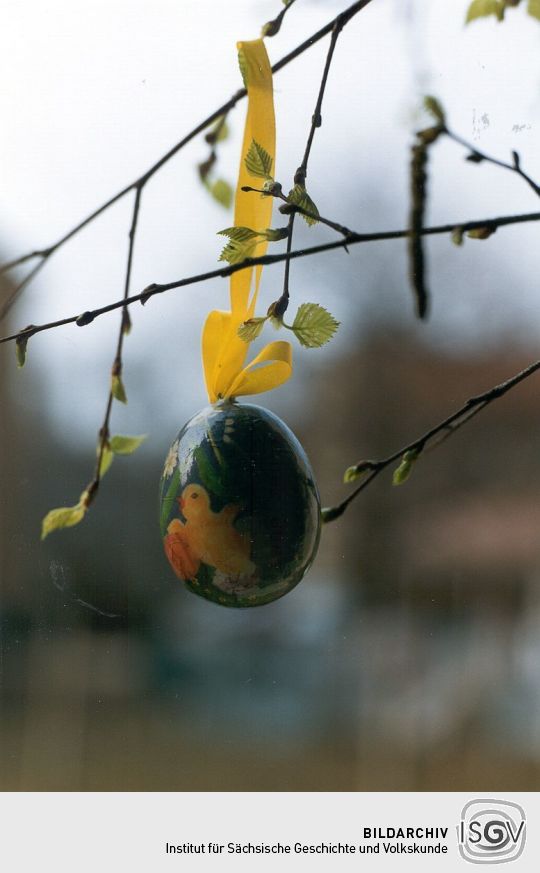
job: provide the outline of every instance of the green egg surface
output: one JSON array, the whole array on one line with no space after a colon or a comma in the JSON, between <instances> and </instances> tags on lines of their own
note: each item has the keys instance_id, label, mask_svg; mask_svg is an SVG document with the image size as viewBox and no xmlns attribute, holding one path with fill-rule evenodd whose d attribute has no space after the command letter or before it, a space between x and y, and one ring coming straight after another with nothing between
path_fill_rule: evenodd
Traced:
<instances>
[{"instance_id":1,"label":"green egg surface","mask_svg":"<svg viewBox=\"0 0 540 873\"><path fill-rule=\"evenodd\" d=\"M191 591L224 606L245 607L266 604L286 594L300 582L314 559L319 542L321 521L319 496L310 464L302 447L292 432L277 416L259 406L221 401L200 411L182 429L168 452L160 485L160 524L166 555L175 573Z\"/></svg>"}]
</instances>

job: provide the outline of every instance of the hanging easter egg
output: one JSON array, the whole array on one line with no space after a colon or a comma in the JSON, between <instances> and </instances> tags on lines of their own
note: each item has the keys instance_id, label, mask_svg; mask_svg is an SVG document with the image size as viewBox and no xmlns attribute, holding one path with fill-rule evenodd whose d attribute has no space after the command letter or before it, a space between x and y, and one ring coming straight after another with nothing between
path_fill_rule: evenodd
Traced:
<instances>
[{"instance_id":1,"label":"hanging easter egg","mask_svg":"<svg viewBox=\"0 0 540 873\"><path fill-rule=\"evenodd\" d=\"M303 448L288 427L270 411L254 405L222 401L202 410L185 425L172 445L166 460L160 487L160 523L166 555L174 571L190 590L208 599L226 606L243 607L266 604L284 595L299 583L315 557L320 535L320 501L313 474Z\"/></svg>"}]
</instances>

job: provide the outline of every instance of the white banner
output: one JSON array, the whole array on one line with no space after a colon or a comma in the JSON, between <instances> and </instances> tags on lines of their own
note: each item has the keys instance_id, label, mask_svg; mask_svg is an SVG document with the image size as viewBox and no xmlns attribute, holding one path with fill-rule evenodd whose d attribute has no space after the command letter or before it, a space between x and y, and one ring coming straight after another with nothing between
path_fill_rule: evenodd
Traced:
<instances>
[{"instance_id":1,"label":"white banner","mask_svg":"<svg viewBox=\"0 0 540 873\"><path fill-rule=\"evenodd\" d=\"M536 871L540 868L539 793L497 795L488 792L471 795L464 793L84 793L5 793L0 795L2 828L0 859L6 871L53 870L57 873L105 870L153 873L168 870L208 871L269 870L411 870L463 870L512 863L511 871Z\"/></svg>"}]
</instances>

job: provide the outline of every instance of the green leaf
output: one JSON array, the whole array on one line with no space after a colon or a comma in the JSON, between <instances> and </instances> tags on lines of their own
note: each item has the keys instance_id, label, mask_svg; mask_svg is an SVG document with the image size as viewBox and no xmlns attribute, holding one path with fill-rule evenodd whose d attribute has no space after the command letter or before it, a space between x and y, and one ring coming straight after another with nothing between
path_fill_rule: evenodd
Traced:
<instances>
[{"instance_id":1,"label":"green leaf","mask_svg":"<svg viewBox=\"0 0 540 873\"><path fill-rule=\"evenodd\" d=\"M80 501L76 506L53 509L47 513L42 522L41 540L44 540L52 531L62 528L74 526L82 521L86 512L86 507L84 503L86 492L82 493Z\"/></svg>"},{"instance_id":2,"label":"green leaf","mask_svg":"<svg viewBox=\"0 0 540 873\"><path fill-rule=\"evenodd\" d=\"M114 455L111 449L109 444L106 444L104 448L101 460L99 472L99 477L100 479L106 474L110 467L114 458ZM100 450L100 443L98 444L96 453L99 458Z\"/></svg>"},{"instance_id":3,"label":"green leaf","mask_svg":"<svg viewBox=\"0 0 540 873\"><path fill-rule=\"evenodd\" d=\"M481 17L486 17L490 15L495 15L498 21L502 21L504 18L505 4L500 0L473 0L469 6L466 16L466 23Z\"/></svg>"},{"instance_id":4,"label":"green leaf","mask_svg":"<svg viewBox=\"0 0 540 873\"><path fill-rule=\"evenodd\" d=\"M218 179L215 181L207 184L208 189L213 198L225 208L228 209L232 206L233 198L233 191L229 183L223 179Z\"/></svg>"},{"instance_id":5,"label":"green leaf","mask_svg":"<svg viewBox=\"0 0 540 873\"><path fill-rule=\"evenodd\" d=\"M457 246L463 246L464 229L460 226L456 226L453 230L451 234L451 241Z\"/></svg>"},{"instance_id":6,"label":"green leaf","mask_svg":"<svg viewBox=\"0 0 540 873\"><path fill-rule=\"evenodd\" d=\"M469 238L483 240L489 238L492 234L496 232L496 227L491 226L486 226L478 228L467 231L467 235Z\"/></svg>"},{"instance_id":7,"label":"green leaf","mask_svg":"<svg viewBox=\"0 0 540 873\"><path fill-rule=\"evenodd\" d=\"M229 129L223 114L216 121L205 137L206 142L212 145L227 139L229 135Z\"/></svg>"},{"instance_id":8,"label":"green leaf","mask_svg":"<svg viewBox=\"0 0 540 873\"><path fill-rule=\"evenodd\" d=\"M118 375L113 375L111 381L111 392L114 398L122 403L127 404L127 397L123 383L121 377Z\"/></svg>"},{"instance_id":9,"label":"green leaf","mask_svg":"<svg viewBox=\"0 0 540 873\"><path fill-rule=\"evenodd\" d=\"M441 125L445 125L446 121L444 109L438 99L431 95L426 95L424 98L424 109L431 114Z\"/></svg>"},{"instance_id":10,"label":"green leaf","mask_svg":"<svg viewBox=\"0 0 540 873\"><path fill-rule=\"evenodd\" d=\"M216 142L220 142L224 141L228 139L230 133L229 128L225 120L223 123L219 122L216 126Z\"/></svg>"},{"instance_id":11,"label":"green leaf","mask_svg":"<svg viewBox=\"0 0 540 873\"><path fill-rule=\"evenodd\" d=\"M351 483L357 480L361 474L358 473L356 466L351 466L346 469L344 475L343 480L345 484Z\"/></svg>"},{"instance_id":12,"label":"green leaf","mask_svg":"<svg viewBox=\"0 0 540 873\"><path fill-rule=\"evenodd\" d=\"M527 8L527 11L529 15L539 20L540 20L540 0L529 0Z\"/></svg>"},{"instance_id":13,"label":"green leaf","mask_svg":"<svg viewBox=\"0 0 540 873\"><path fill-rule=\"evenodd\" d=\"M325 308L317 304L311 303L303 303L298 310L296 316L292 325L292 329L302 346L310 348L320 347L331 339L337 329L339 324Z\"/></svg>"},{"instance_id":14,"label":"green leaf","mask_svg":"<svg viewBox=\"0 0 540 873\"><path fill-rule=\"evenodd\" d=\"M266 317L256 317L244 321L239 327L237 332L239 337L244 341L249 343L256 339L260 334L267 319Z\"/></svg>"},{"instance_id":15,"label":"green leaf","mask_svg":"<svg viewBox=\"0 0 540 873\"><path fill-rule=\"evenodd\" d=\"M377 468L373 462L367 461L363 461L346 469L343 480L345 484L351 483L362 477L368 472L372 471Z\"/></svg>"},{"instance_id":16,"label":"green leaf","mask_svg":"<svg viewBox=\"0 0 540 873\"><path fill-rule=\"evenodd\" d=\"M232 240L240 242L247 240L254 239L260 236L258 232L250 228L241 226L226 228L216 233L225 236Z\"/></svg>"},{"instance_id":17,"label":"green leaf","mask_svg":"<svg viewBox=\"0 0 540 873\"><path fill-rule=\"evenodd\" d=\"M244 226L237 226L224 229L216 233L227 237L231 240L241 243L248 240L265 239L270 242L278 241L284 239L288 236L288 228L277 228L275 229L269 228L258 231Z\"/></svg>"},{"instance_id":18,"label":"green leaf","mask_svg":"<svg viewBox=\"0 0 540 873\"><path fill-rule=\"evenodd\" d=\"M148 435L143 435L134 436L124 435L115 435L110 440L110 448L112 453L120 455L129 455L136 451L139 447L146 439Z\"/></svg>"},{"instance_id":19,"label":"green leaf","mask_svg":"<svg viewBox=\"0 0 540 873\"><path fill-rule=\"evenodd\" d=\"M272 242L279 241L287 238L288 234L288 228L278 228L274 229L268 228L260 233L265 237L267 241Z\"/></svg>"},{"instance_id":20,"label":"green leaf","mask_svg":"<svg viewBox=\"0 0 540 873\"><path fill-rule=\"evenodd\" d=\"M256 177L267 179L271 179L272 158L262 146L253 139L244 160L246 168L250 174Z\"/></svg>"},{"instance_id":21,"label":"green leaf","mask_svg":"<svg viewBox=\"0 0 540 873\"><path fill-rule=\"evenodd\" d=\"M16 357L18 369L24 366L26 359L26 355L27 345L29 337L24 335L17 337L16 342Z\"/></svg>"},{"instance_id":22,"label":"green leaf","mask_svg":"<svg viewBox=\"0 0 540 873\"><path fill-rule=\"evenodd\" d=\"M416 449L405 452L402 458L400 465L394 470L393 477L393 485L398 486L404 484L407 480L412 472L412 468L419 455L419 451Z\"/></svg>"},{"instance_id":23,"label":"green leaf","mask_svg":"<svg viewBox=\"0 0 540 873\"><path fill-rule=\"evenodd\" d=\"M240 263L252 255L256 245L256 241L251 240L243 241L230 240L223 249L220 255L219 260L227 261L228 263L233 264Z\"/></svg>"},{"instance_id":24,"label":"green leaf","mask_svg":"<svg viewBox=\"0 0 540 873\"><path fill-rule=\"evenodd\" d=\"M295 185L288 195L288 201L317 216L320 214L317 207L308 194L304 186L296 183ZM308 225L312 226L317 223L317 219L309 217L300 213Z\"/></svg>"}]
</instances>

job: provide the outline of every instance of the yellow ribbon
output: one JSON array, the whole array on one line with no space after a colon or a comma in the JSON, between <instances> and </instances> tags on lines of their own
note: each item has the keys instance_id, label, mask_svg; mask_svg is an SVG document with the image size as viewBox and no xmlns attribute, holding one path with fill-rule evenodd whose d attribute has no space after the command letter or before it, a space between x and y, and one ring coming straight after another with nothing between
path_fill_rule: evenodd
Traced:
<instances>
[{"instance_id":1,"label":"yellow ribbon","mask_svg":"<svg viewBox=\"0 0 540 873\"><path fill-rule=\"evenodd\" d=\"M284 383L292 374L292 350L289 343L281 341L269 343L251 362L244 367L249 345L238 336L238 327L254 315L262 268L260 264L255 268L247 268L232 274L230 285L230 311L212 310L207 317L202 336L202 354L206 388L211 402L224 398L268 391ZM254 41L238 43L248 95L248 107L245 125L238 183L235 200L234 225L260 230L269 228L274 198L241 191L242 186L258 184L246 169L244 160L252 142L258 142L272 158L272 167L275 162L275 123L271 67L262 38ZM268 242L263 238L255 246L252 257L264 256Z\"/></svg>"}]
</instances>

